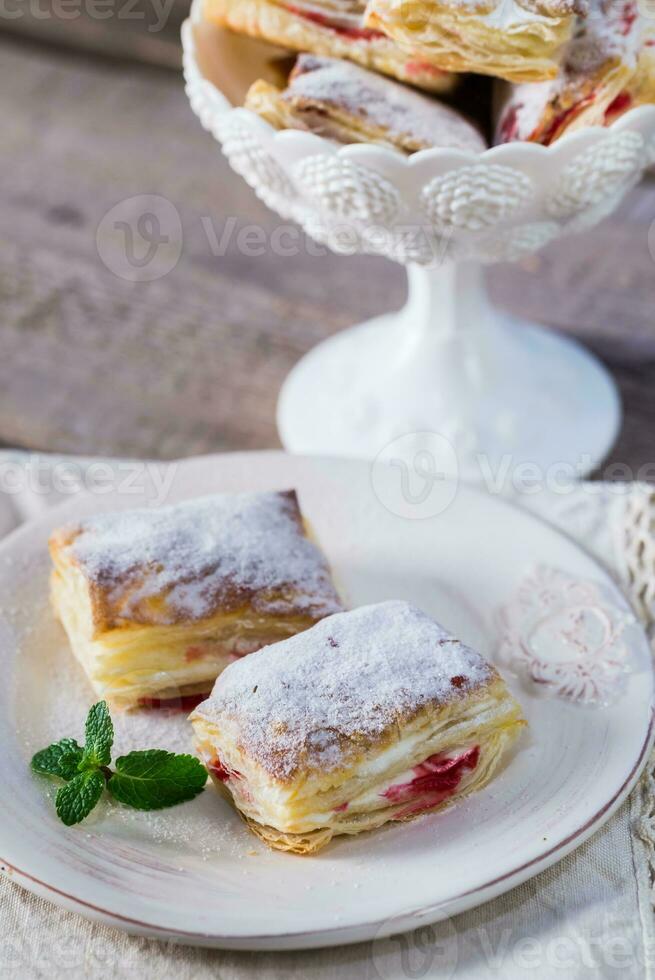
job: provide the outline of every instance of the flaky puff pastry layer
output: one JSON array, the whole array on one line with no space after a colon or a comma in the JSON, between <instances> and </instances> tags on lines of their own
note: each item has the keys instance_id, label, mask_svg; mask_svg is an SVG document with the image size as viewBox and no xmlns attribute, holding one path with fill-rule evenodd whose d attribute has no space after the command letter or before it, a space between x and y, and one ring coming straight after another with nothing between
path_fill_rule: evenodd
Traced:
<instances>
[{"instance_id":1,"label":"flaky puff pastry layer","mask_svg":"<svg viewBox=\"0 0 655 980\"><path fill-rule=\"evenodd\" d=\"M560 73L553 81L532 85L526 84L509 87L502 95L496 139L498 143L519 140L549 145L565 135L587 127L608 125L630 108L655 100L654 67L648 36L653 33L634 0L593 0L588 16L580 22L575 35L566 48Z\"/></svg>"},{"instance_id":2,"label":"flaky puff pastry layer","mask_svg":"<svg viewBox=\"0 0 655 980\"><path fill-rule=\"evenodd\" d=\"M329 24L333 10L325 4L325 18L319 18L315 11L321 7L320 3L311 4L311 11L304 10L302 3L285 5L274 0L204 0L203 14L207 21L241 34L245 34L294 51L304 51L323 56L348 59L363 66L432 92L444 93L452 91L456 84L456 79L451 73L400 48L382 32L373 31L363 28L359 31L339 29L337 20L334 27Z\"/></svg>"},{"instance_id":3,"label":"flaky puff pastry layer","mask_svg":"<svg viewBox=\"0 0 655 980\"><path fill-rule=\"evenodd\" d=\"M515 81L537 81L552 78L557 74L561 51L571 36L583 0L451 0L369 0L365 22L370 28L382 31L406 50L411 50L424 60L448 71L484 74Z\"/></svg>"},{"instance_id":4,"label":"flaky puff pastry layer","mask_svg":"<svg viewBox=\"0 0 655 980\"><path fill-rule=\"evenodd\" d=\"M298 58L284 90L262 80L255 83L248 92L244 106L255 112L278 129L303 129L342 143L368 142L399 149L407 153L438 146L477 152L485 150L485 143L477 129L455 110L441 103L433 97L415 91L349 62L302 53Z\"/></svg>"},{"instance_id":5,"label":"flaky puff pastry layer","mask_svg":"<svg viewBox=\"0 0 655 980\"><path fill-rule=\"evenodd\" d=\"M191 716L198 748L216 785L229 797L253 832L273 848L311 854L339 835L352 835L443 808L487 784L524 724L520 708L493 667L419 611L403 602L390 602L331 617L301 636L277 645L225 670L210 697Z\"/></svg>"},{"instance_id":6,"label":"flaky puff pastry layer","mask_svg":"<svg viewBox=\"0 0 655 980\"><path fill-rule=\"evenodd\" d=\"M120 707L130 707L146 701L177 701L191 694L207 694L220 671L236 659L307 628L322 617L342 608L323 554L307 536L294 491L259 494L218 495L167 508L107 514L54 531L49 544L53 563L51 594L53 609L66 630L73 652L83 666L97 694Z\"/></svg>"}]
</instances>

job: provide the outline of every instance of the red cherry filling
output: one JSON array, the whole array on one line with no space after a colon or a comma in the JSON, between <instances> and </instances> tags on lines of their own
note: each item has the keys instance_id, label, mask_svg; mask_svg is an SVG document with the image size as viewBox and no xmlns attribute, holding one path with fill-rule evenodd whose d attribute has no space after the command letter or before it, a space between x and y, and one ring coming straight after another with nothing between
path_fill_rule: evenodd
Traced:
<instances>
[{"instance_id":1,"label":"red cherry filling","mask_svg":"<svg viewBox=\"0 0 655 980\"><path fill-rule=\"evenodd\" d=\"M622 92L617 96L607 108L605 112L605 121L608 122L614 117L623 113L629 109L633 100L628 92Z\"/></svg>"},{"instance_id":2,"label":"red cherry filling","mask_svg":"<svg viewBox=\"0 0 655 980\"><path fill-rule=\"evenodd\" d=\"M187 695L175 698L164 699L144 697L139 699L138 704L139 708L189 712L193 710L209 696L210 691L201 694Z\"/></svg>"},{"instance_id":3,"label":"red cherry filling","mask_svg":"<svg viewBox=\"0 0 655 980\"><path fill-rule=\"evenodd\" d=\"M501 142L509 142L519 138L519 112L522 107L522 102L518 104L510 107L507 111L501 123L499 136Z\"/></svg>"},{"instance_id":4,"label":"red cherry filling","mask_svg":"<svg viewBox=\"0 0 655 980\"><path fill-rule=\"evenodd\" d=\"M204 647L200 645L194 645L189 647L188 647L185 653L185 661L190 663L203 658L206 652Z\"/></svg>"},{"instance_id":5,"label":"red cherry filling","mask_svg":"<svg viewBox=\"0 0 655 980\"><path fill-rule=\"evenodd\" d=\"M421 61L414 61L406 63L405 67L406 71L410 76L425 75L439 76L447 73L442 69L429 63Z\"/></svg>"},{"instance_id":6,"label":"red cherry filling","mask_svg":"<svg viewBox=\"0 0 655 980\"><path fill-rule=\"evenodd\" d=\"M222 763L220 759L217 757L206 765L211 774L217 778L222 782L227 782L230 778L238 779L242 778L241 774L235 770L231 769Z\"/></svg>"},{"instance_id":7,"label":"red cherry filling","mask_svg":"<svg viewBox=\"0 0 655 980\"><path fill-rule=\"evenodd\" d=\"M629 2L624 5L621 17L621 32L623 36L627 36L630 32L636 20L637 20L638 12L636 4Z\"/></svg>"},{"instance_id":8,"label":"red cherry filling","mask_svg":"<svg viewBox=\"0 0 655 980\"><path fill-rule=\"evenodd\" d=\"M457 788L466 770L474 770L479 760L479 746L475 746L457 756L447 757L442 753L430 757L414 768L415 778L405 783L392 785L381 795L394 805L412 801L411 805L395 814L394 819L399 819L433 808L453 794Z\"/></svg>"},{"instance_id":9,"label":"red cherry filling","mask_svg":"<svg viewBox=\"0 0 655 980\"><path fill-rule=\"evenodd\" d=\"M576 116L589 106L592 105L596 98L596 91L593 92L565 111L555 116L541 137L541 142L545 145L550 145L561 132L565 125L570 124Z\"/></svg>"},{"instance_id":10,"label":"red cherry filling","mask_svg":"<svg viewBox=\"0 0 655 980\"><path fill-rule=\"evenodd\" d=\"M354 27L336 24L326 15L313 11L307 11L289 4L284 5L288 11L309 21L329 29L339 34L354 40L363 40L367 41L386 37L382 32L365 28Z\"/></svg>"}]
</instances>

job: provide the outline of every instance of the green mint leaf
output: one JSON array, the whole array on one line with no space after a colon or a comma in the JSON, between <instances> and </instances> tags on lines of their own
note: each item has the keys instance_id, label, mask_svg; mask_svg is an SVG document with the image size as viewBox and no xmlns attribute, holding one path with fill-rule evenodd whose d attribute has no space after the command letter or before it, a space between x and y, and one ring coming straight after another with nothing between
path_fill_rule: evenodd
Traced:
<instances>
[{"instance_id":1,"label":"green mint leaf","mask_svg":"<svg viewBox=\"0 0 655 980\"><path fill-rule=\"evenodd\" d=\"M36 753L31 760L31 767L33 771L43 774L56 776L66 780L72 779L78 773L78 767L84 752L75 739L65 738Z\"/></svg>"},{"instance_id":2,"label":"green mint leaf","mask_svg":"<svg viewBox=\"0 0 655 980\"><path fill-rule=\"evenodd\" d=\"M85 740L84 753L79 765L80 771L109 765L111 758L111 751L114 734L113 726L106 701L101 701L93 706L88 713L85 728Z\"/></svg>"},{"instance_id":3,"label":"green mint leaf","mask_svg":"<svg viewBox=\"0 0 655 980\"><path fill-rule=\"evenodd\" d=\"M107 788L115 799L134 808L142 810L152 810L166 808L192 799L202 791L207 779L207 771L199 760L190 755L178 755L162 750L133 751L115 761L116 771L108 781Z\"/></svg>"},{"instance_id":4,"label":"green mint leaf","mask_svg":"<svg viewBox=\"0 0 655 980\"><path fill-rule=\"evenodd\" d=\"M105 784L105 780L101 772L96 769L80 773L58 790L55 803L58 816L66 826L71 826L80 822L91 812L98 802L102 794Z\"/></svg>"}]
</instances>

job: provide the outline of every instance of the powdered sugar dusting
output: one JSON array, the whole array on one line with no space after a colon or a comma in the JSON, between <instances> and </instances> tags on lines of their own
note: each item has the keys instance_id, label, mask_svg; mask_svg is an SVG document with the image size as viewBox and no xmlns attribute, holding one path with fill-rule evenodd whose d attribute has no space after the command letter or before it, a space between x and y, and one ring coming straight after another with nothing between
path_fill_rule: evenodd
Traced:
<instances>
[{"instance_id":1,"label":"powdered sugar dusting","mask_svg":"<svg viewBox=\"0 0 655 980\"><path fill-rule=\"evenodd\" d=\"M235 609L249 601L255 611L276 614L299 612L318 619L343 608L332 584L327 563L319 549L305 537L295 492L279 492L208 496L161 509L143 509L99 515L73 529L72 555L91 579L101 587L120 618L143 623L169 623L183 619L203 619L217 609ZM165 604L153 608L148 599L165 597Z\"/></svg>"},{"instance_id":2,"label":"powdered sugar dusting","mask_svg":"<svg viewBox=\"0 0 655 980\"><path fill-rule=\"evenodd\" d=\"M510 99L503 111L499 127L501 141L514 139L529 140L538 129L550 107L559 112L565 112L603 95L603 74L614 72L617 62L636 69L638 52L642 39L644 20L634 0L595 0L591 3L587 17L579 19L573 35L564 52L560 74L554 80L540 83L529 83L513 86ZM589 90L594 83L597 90Z\"/></svg>"},{"instance_id":3,"label":"powdered sugar dusting","mask_svg":"<svg viewBox=\"0 0 655 980\"><path fill-rule=\"evenodd\" d=\"M499 142L504 142L512 140L528 140L538 127L550 102L557 94L561 83L557 80L535 83L526 83L513 86L511 90L511 95L503 111L499 124Z\"/></svg>"},{"instance_id":4,"label":"powdered sugar dusting","mask_svg":"<svg viewBox=\"0 0 655 980\"><path fill-rule=\"evenodd\" d=\"M348 757L413 718L422 708L461 698L496 675L481 655L460 642L420 610L403 601L389 601L329 617L308 631L268 647L231 666L219 677L210 698L199 706L196 713L212 721L228 720L237 726L239 743L246 753L277 779L290 779L303 767L329 770L344 764Z\"/></svg>"},{"instance_id":5,"label":"powdered sugar dusting","mask_svg":"<svg viewBox=\"0 0 655 980\"><path fill-rule=\"evenodd\" d=\"M424 147L450 147L478 152L484 151L485 145L478 131L457 112L434 99L351 63L335 59L304 54L299 56L287 90L282 97L290 102L299 99L338 107L385 130L397 138L410 138Z\"/></svg>"},{"instance_id":6,"label":"powdered sugar dusting","mask_svg":"<svg viewBox=\"0 0 655 980\"><path fill-rule=\"evenodd\" d=\"M596 0L590 7L587 17L579 20L577 29L565 53L563 64L565 74L574 75L595 71L611 58L633 58L636 53L637 21L639 14L636 0Z\"/></svg>"}]
</instances>

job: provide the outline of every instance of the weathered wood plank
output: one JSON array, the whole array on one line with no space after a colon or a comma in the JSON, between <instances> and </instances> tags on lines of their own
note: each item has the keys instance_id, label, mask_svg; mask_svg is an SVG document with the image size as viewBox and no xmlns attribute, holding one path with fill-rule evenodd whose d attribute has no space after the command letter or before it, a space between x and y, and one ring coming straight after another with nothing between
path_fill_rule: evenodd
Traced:
<instances>
[{"instance_id":1,"label":"weathered wood plank","mask_svg":"<svg viewBox=\"0 0 655 980\"><path fill-rule=\"evenodd\" d=\"M277 445L273 410L279 385L292 364L310 347L340 328L403 302L403 270L381 260L316 255L299 240L298 255L284 256L269 245L279 222L228 168L211 138L202 131L187 105L178 74L13 43L0 38L0 106L3 111L3 179L0 196L0 441L51 450L171 457L220 449ZM646 236L655 211L655 189L649 184L635 191L621 213L594 233L559 243L523 268L497 267L490 274L493 296L509 309L578 335L604 357L618 376L626 402L626 428L614 456L634 465L653 457L650 430L655 416L652 379L655 348L652 321L655 278ZM161 196L175 208L181 223L181 255L174 269L154 282L132 283L116 276L98 255L96 236L105 213L125 199L144 194ZM244 254L244 231L255 234L266 242L261 255ZM120 240L104 233L99 240L112 267ZM232 229L221 255L211 249L226 230Z\"/></svg>"}]
</instances>

